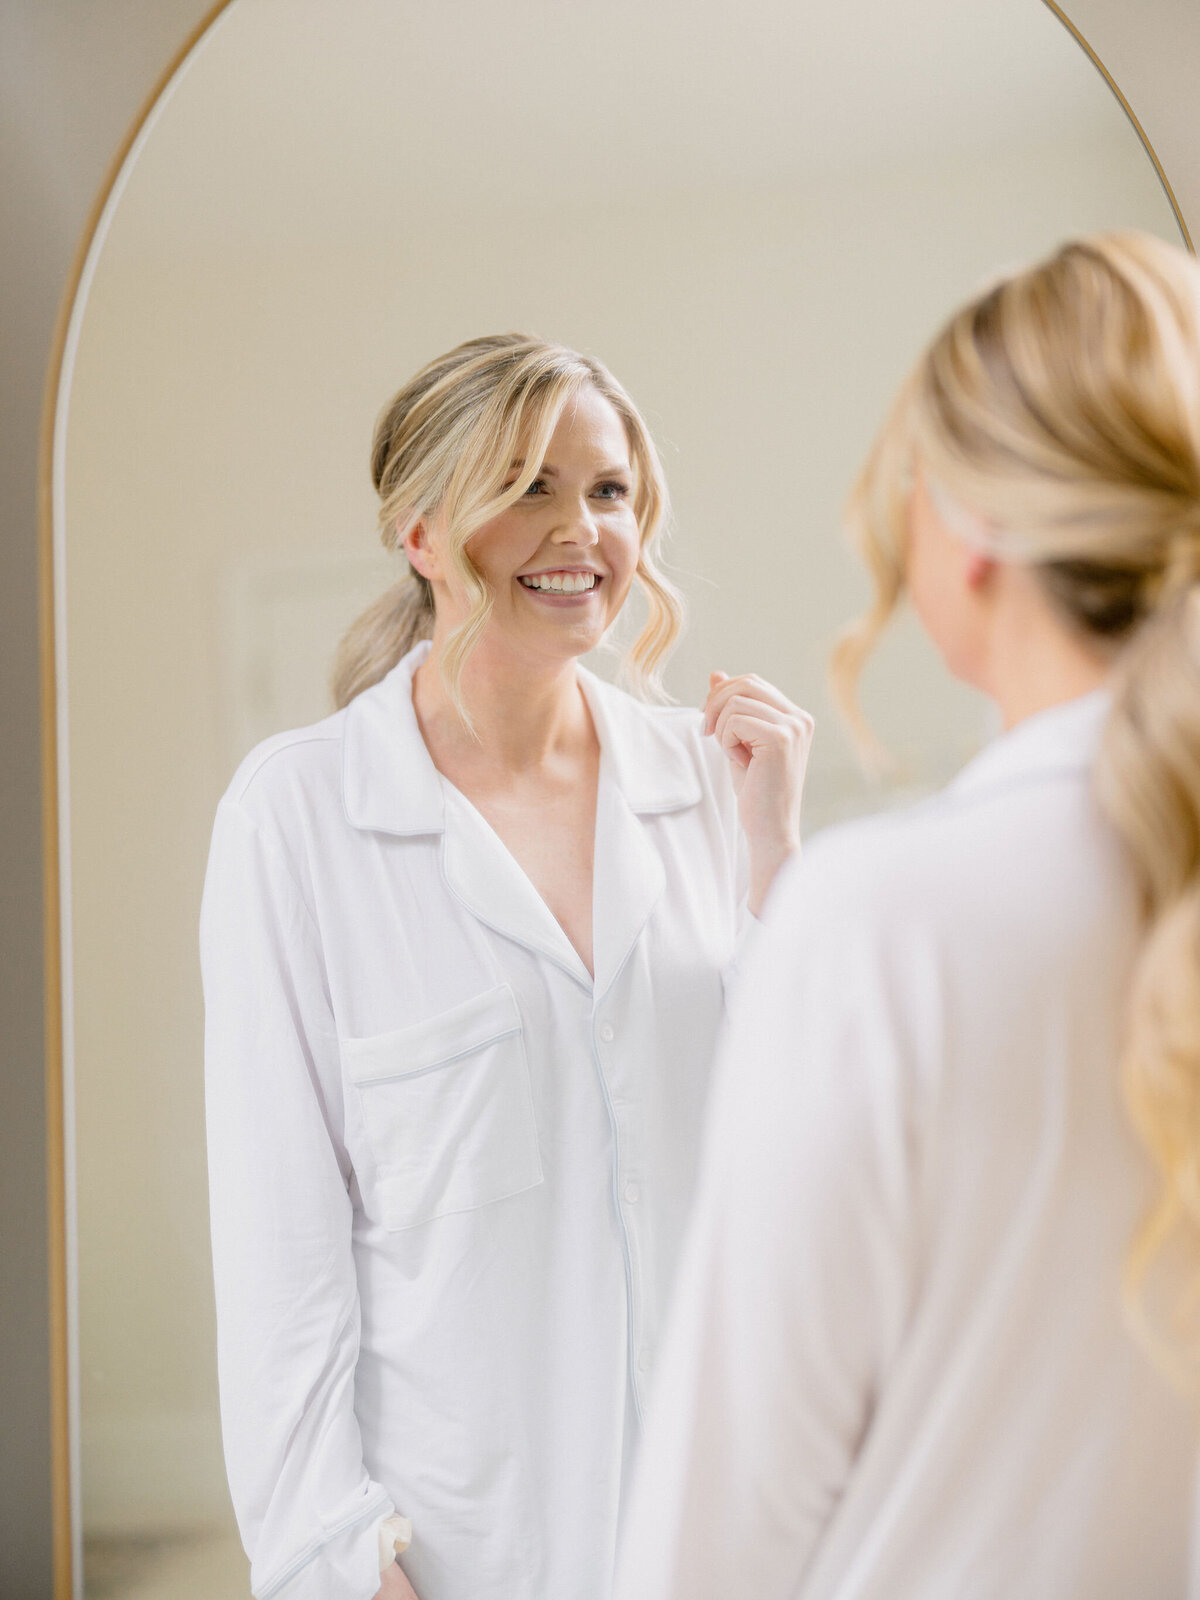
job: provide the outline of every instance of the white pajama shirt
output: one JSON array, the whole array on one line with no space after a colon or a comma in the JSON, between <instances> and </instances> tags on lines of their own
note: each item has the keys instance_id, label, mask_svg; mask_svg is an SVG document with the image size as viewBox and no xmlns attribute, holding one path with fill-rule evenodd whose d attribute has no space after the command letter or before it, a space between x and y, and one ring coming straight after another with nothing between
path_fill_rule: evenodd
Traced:
<instances>
[{"instance_id":1,"label":"white pajama shirt","mask_svg":"<svg viewBox=\"0 0 1200 1600\"><path fill-rule=\"evenodd\" d=\"M1091 792L1091 771L1109 702L1103 690L1033 716L993 743L933 802L819 835L774 888L736 994L732 1027L716 1073L697 1195L626 1527L618 1600L1183 1600L1188 1588L1198 1429L1193 1404L1172 1389L1122 1322L1122 1263L1157 1183L1122 1103L1118 1064L1129 977L1139 938L1138 900L1125 859Z\"/></svg>"},{"instance_id":2,"label":"white pajama shirt","mask_svg":"<svg viewBox=\"0 0 1200 1600\"><path fill-rule=\"evenodd\" d=\"M266 741L245 760L218 809L202 916L211 1197L223 1428L231 1489L259 1600L369 1600L379 1585L378 1529L393 1511L412 1519L415 1538L402 1563L421 1600L609 1600L621 1496L689 1201L709 1069L745 890L745 855L725 760L693 711L652 709L581 672L602 749L594 862L594 981L531 883L479 813L433 768L412 709L412 674L429 647L419 645L385 679L325 722Z\"/></svg>"}]
</instances>

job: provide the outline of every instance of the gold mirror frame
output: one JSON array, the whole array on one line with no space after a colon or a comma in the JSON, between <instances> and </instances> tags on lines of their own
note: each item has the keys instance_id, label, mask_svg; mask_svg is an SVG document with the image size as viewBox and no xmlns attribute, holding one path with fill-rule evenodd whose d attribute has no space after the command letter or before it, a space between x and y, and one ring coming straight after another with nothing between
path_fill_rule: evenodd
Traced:
<instances>
[{"instance_id":1,"label":"gold mirror frame","mask_svg":"<svg viewBox=\"0 0 1200 1600\"><path fill-rule=\"evenodd\" d=\"M56 589L56 490L63 467L61 435L78 331L86 306L88 286L114 210L139 152L191 54L236 0L216 0L189 34L148 94L111 161L80 238L59 307L43 396L38 465L38 522L40 706L42 741L42 795L48 1214L49 1236L51 1416L54 1600L73 1600L78 1573L79 1517L77 1473L73 1466L73 1360L69 1295L73 1230L68 1154L74 1135L67 1127L64 1076L63 928L69 925L64 911L60 819L60 772L65 770L66 730L59 726L57 700L60 654L64 648L61 590ZM1125 94L1084 34L1055 0L1041 0L1075 40L1114 94L1152 164L1188 249L1195 250L1190 231L1158 154Z\"/></svg>"}]
</instances>

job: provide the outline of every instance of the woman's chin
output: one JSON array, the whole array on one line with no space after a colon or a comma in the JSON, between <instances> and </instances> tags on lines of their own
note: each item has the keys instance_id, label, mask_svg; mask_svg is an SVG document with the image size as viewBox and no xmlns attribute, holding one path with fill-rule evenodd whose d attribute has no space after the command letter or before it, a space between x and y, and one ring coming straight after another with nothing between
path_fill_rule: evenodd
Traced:
<instances>
[{"instance_id":1,"label":"woman's chin","mask_svg":"<svg viewBox=\"0 0 1200 1600\"><path fill-rule=\"evenodd\" d=\"M566 661L578 658L599 647L608 629L608 620L584 619L577 617L569 623L563 620L551 626L523 627L507 632L505 640L506 652L513 656L527 656L531 662Z\"/></svg>"}]
</instances>

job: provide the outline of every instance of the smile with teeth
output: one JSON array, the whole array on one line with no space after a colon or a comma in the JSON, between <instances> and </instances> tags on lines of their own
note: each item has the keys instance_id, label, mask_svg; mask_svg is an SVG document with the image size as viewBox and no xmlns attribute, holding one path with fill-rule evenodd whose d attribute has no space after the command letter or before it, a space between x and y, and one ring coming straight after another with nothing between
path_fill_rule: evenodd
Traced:
<instances>
[{"instance_id":1,"label":"smile with teeth","mask_svg":"<svg viewBox=\"0 0 1200 1600\"><path fill-rule=\"evenodd\" d=\"M592 572L553 572L520 577L519 581L526 588L547 592L570 594L581 593L594 589L598 580L598 575Z\"/></svg>"}]
</instances>

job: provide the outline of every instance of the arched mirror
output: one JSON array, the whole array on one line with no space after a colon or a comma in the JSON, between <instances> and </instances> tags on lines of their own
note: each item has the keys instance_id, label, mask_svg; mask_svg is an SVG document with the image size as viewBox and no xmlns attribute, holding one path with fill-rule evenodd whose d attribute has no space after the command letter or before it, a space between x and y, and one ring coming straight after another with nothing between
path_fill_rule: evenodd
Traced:
<instances>
[{"instance_id":1,"label":"arched mirror","mask_svg":"<svg viewBox=\"0 0 1200 1600\"><path fill-rule=\"evenodd\" d=\"M196 917L213 808L237 761L257 738L325 714L330 654L345 623L392 575L377 545L366 459L376 409L426 359L476 333L525 328L599 355L646 411L665 459L676 511L668 559L690 606L690 626L666 676L675 697L697 704L711 667L762 672L818 715L805 825L890 802L941 781L988 733L980 702L949 686L915 633L897 628L868 675L866 705L905 765L890 790L866 786L828 703L823 664L835 631L862 601L866 585L839 537L839 506L889 395L932 326L987 275L1081 231L1131 225L1179 240L1181 227L1136 131L1077 41L1042 0L850 0L823 8L758 0L620 0L600 10L533 0L417 7L373 0L232 0L168 82L125 161L93 238L74 305L58 392L53 493L72 1307L75 1593L90 1600L233 1600L248 1587L221 1466L208 1257Z\"/></svg>"}]
</instances>

